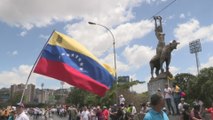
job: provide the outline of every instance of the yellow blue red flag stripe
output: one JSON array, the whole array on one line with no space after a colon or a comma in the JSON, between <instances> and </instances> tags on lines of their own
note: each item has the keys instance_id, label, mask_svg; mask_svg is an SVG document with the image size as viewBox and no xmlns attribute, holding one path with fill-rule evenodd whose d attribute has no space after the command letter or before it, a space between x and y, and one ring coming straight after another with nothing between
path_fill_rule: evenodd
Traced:
<instances>
[{"instance_id":1,"label":"yellow blue red flag stripe","mask_svg":"<svg viewBox=\"0 0 213 120\"><path fill-rule=\"evenodd\" d=\"M45 48L43 50L40 58L35 68L34 72L54 78L68 83L75 86L86 90L104 97L105 92L112 86L114 79L114 71L112 68L105 64L101 64L101 62L83 46L75 40L63 34L58 32L54 32Z\"/></svg>"}]
</instances>

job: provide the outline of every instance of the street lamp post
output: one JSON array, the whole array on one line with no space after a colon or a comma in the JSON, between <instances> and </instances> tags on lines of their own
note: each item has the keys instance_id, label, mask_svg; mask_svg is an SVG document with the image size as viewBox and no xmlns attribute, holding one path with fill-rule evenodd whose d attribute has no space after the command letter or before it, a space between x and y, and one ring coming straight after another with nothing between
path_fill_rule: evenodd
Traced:
<instances>
[{"instance_id":1,"label":"street lamp post","mask_svg":"<svg viewBox=\"0 0 213 120\"><path fill-rule=\"evenodd\" d=\"M117 72L116 59L116 55L115 42L115 38L113 34L109 28L101 24L99 24L92 22L87 22L91 25L97 25L103 27L108 31L109 31L109 32L111 35L113 39L113 48L114 62L115 76L115 78L114 78L116 82L116 87L117 85ZM116 90L116 98L115 99L116 103L118 103L117 98L118 98L118 94Z\"/></svg>"},{"instance_id":2,"label":"street lamp post","mask_svg":"<svg viewBox=\"0 0 213 120\"><path fill-rule=\"evenodd\" d=\"M44 103L44 93L43 86L44 88L44 83L41 83L42 92L41 93L41 103Z\"/></svg>"},{"instance_id":3,"label":"street lamp post","mask_svg":"<svg viewBox=\"0 0 213 120\"><path fill-rule=\"evenodd\" d=\"M106 30L107 28L107 32L108 30L111 35L113 39L113 48L114 60L114 64L115 74L115 79L117 84L117 72L116 59L116 55L115 42L115 38L113 34L109 28L101 24L96 23L92 22L87 22L92 25L97 25L105 28Z\"/></svg>"},{"instance_id":4,"label":"street lamp post","mask_svg":"<svg viewBox=\"0 0 213 120\"><path fill-rule=\"evenodd\" d=\"M62 80L60 83L62 87L61 92L61 103L64 103L64 100L63 102L64 98L64 89L63 91L64 82Z\"/></svg>"}]
</instances>

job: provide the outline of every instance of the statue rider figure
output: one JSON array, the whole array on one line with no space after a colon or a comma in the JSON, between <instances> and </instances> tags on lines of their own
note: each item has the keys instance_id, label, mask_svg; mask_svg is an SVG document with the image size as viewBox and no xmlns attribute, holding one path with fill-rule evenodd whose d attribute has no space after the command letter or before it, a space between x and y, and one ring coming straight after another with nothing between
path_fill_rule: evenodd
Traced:
<instances>
[{"instance_id":1,"label":"statue rider figure","mask_svg":"<svg viewBox=\"0 0 213 120\"><path fill-rule=\"evenodd\" d=\"M154 16L155 24L155 34L158 40L157 48L156 49L156 53L157 57L160 57L162 52L163 47L165 46L165 42L164 38L165 34L163 33L162 22L162 17L160 16Z\"/></svg>"},{"instance_id":2,"label":"statue rider figure","mask_svg":"<svg viewBox=\"0 0 213 120\"><path fill-rule=\"evenodd\" d=\"M157 77L159 75L159 71L160 69L162 74L164 71L163 67L163 63L166 62L166 72L169 73L169 66L171 59L171 53L175 48L176 50L176 46L180 43L175 40L172 41L172 43L170 43L166 45L165 46L165 42L164 38L165 34L163 32L162 24L162 20L161 16L154 16L155 24L155 34L158 40L158 43L156 49L156 54L150 61L151 74L151 78L155 78L153 76L153 72L155 68L155 73Z\"/></svg>"},{"instance_id":3,"label":"statue rider figure","mask_svg":"<svg viewBox=\"0 0 213 120\"><path fill-rule=\"evenodd\" d=\"M165 45L165 41L164 38L165 34L163 32L162 24L162 20L161 16L154 16L155 24L155 34L158 40L158 43L156 49L156 55L154 56L153 57L150 62L151 72L152 77L153 79L153 74L154 68L156 68L155 73L157 77L159 74L159 72L160 68L162 72L163 70L163 69L160 64L160 59L162 51Z\"/></svg>"}]
</instances>

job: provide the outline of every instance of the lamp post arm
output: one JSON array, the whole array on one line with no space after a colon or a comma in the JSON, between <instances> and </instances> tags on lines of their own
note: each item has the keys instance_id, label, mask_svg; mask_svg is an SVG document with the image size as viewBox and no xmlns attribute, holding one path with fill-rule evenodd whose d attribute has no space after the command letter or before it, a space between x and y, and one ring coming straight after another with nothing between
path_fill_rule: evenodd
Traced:
<instances>
[{"instance_id":1,"label":"lamp post arm","mask_svg":"<svg viewBox=\"0 0 213 120\"><path fill-rule=\"evenodd\" d=\"M115 42L115 38L112 32L109 28L105 26L100 24L95 24L101 26L108 30L111 35L113 39L113 50L114 58L114 62L115 76L115 80L117 80L117 68L116 59L116 55Z\"/></svg>"},{"instance_id":2,"label":"lamp post arm","mask_svg":"<svg viewBox=\"0 0 213 120\"><path fill-rule=\"evenodd\" d=\"M115 42L115 38L111 30L107 27L101 24L96 23L92 22L87 22L92 25L97 25L103 27L108 31L109 31L109 32L111 35L113 39L113 50L114 58L114 62L115 76L115 80L117 81L117 68L116 59L116 55ZM117 83L118 82L116 82L116 83Z\"/></svg>"}]
</instances>

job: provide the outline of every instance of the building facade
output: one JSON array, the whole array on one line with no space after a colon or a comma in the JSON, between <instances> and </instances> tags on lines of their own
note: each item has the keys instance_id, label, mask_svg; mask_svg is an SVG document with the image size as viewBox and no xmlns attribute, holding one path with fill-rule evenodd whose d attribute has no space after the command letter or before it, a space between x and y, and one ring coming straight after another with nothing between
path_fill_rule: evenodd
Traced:
<instances>
[{"instance_id":1,"label":"building facade","mask_svg":"<svg viewBox=\"0 0 213 120\"><path fill-rule=\"evenodd\" d=\"M28 85L25 91L24 98L24 102L26 103L30 103L34 101L35 93L35 85L31 84L28 84ZM19 85L13 84L15 85L11 85L10 90L10 98L13 99L15 97L22 95L23 92L25 88L25 85L23 84L17 84Z\"/></svg>"}]
</instances>

